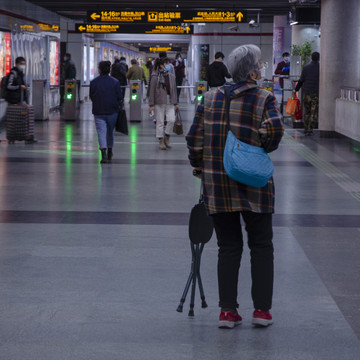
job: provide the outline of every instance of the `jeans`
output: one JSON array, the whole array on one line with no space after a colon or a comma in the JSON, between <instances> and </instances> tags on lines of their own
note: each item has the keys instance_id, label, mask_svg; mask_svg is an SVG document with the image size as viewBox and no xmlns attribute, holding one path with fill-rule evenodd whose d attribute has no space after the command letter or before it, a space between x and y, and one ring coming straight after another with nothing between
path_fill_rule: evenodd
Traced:
<instances>
[{"instance_id":1,"label":"jeans","mask_svg":"<svg viewBox=\"0 0 360 360\"><path fill-rule=\"evenodd\" d=\"M113 148L114 138L114 129L116 124L118 113L113 113L115 114L105 115L94 115L96 128L98 134L98 138L100 149Z\"/></svg>"},{"instance_id":2,"label":"jeans","mask_svg":"<svg viewBox=\"0 0 360 360\"><path fill-rule=\"evenodd\" d=\"M245 228L248 234L248 245L250 250L251 260L251 265L252 287L251 291L254 308L267 311L271 308L272 304L274 269L273 260L274 259L273 252L274 252L272 240L273 235L272 226L272 214L262 214L250 212L241 212L241 214L245 222ZM231 212L229 213L219 213L213 215L214 225L218 241L219 250L218 255L218 275L219 297L220 299L219 306L223 308L234 308L238 307L237 301L238 289L238 277L243 248L243 240L242 229L240 219L240 212Z\"/></svg>"},{"instance_id":3,"label":"jeans","mask_svg":"<svg viewBox=\"0 0 360 360\"><path fill-rule=\"evenodd\" d=\"M164 104L162 105L156 105L154 106L154 110L156 121L156 137L159 139L164 137L164 134L169 135L171 134L175 120L175 110L174 105L170 104ZM165 127L165 114L167 123Z\"/></svg>"}]
</instances>

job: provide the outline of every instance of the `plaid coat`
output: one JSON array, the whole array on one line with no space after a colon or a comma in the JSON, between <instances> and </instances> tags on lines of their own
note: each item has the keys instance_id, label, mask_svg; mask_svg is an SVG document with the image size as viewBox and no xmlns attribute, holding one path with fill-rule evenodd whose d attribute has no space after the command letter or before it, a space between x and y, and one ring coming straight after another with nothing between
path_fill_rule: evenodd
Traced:
<instances>
[{"instance_id":1,"label":"plaid coat","mask_svg":"<svg viewBox=\"0 0 360 360\"><path fill-rule=\"evenodd\" d=\"M240 211L249 211L257 213L274 213L274 182L272 177L264 188L256 188L239 183L229 178L226 173L223 166L223 155L227 136L224 86L206 93L202 103L198 106L193 123L186 137L187 144L189 151L189 159L192 166L202 168L202 179L204 194L204 200L209 214ZM269 92L250 82L242 82L232 86L231 94L230 117L231 129L239 140L252 145L261 146L268 152L274 151L278 147L284 131L280 114L276 106L275 97Z\"/></svg>"}]
</instances>

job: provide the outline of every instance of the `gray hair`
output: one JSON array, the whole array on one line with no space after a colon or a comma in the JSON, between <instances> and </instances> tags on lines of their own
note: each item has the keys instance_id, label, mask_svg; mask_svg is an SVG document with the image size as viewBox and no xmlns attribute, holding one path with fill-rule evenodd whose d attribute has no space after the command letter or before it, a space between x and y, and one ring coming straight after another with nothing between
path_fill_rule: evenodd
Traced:
<instances>
[{"instance_id":1,"label":"gray hair","mask_svg":"<svg viewBox=\"0 0 360 360\"><path fill-rule=\"evenodd\" d=\"M229 56L227 61L228 69L234 81L238 82L247 80L249 75L251 71L258 70L259 72L260 68L259 61L261 57L261 52L260 48L255 45L250 44L240 46L232 51Z\"/></svg>"}]
</instances>

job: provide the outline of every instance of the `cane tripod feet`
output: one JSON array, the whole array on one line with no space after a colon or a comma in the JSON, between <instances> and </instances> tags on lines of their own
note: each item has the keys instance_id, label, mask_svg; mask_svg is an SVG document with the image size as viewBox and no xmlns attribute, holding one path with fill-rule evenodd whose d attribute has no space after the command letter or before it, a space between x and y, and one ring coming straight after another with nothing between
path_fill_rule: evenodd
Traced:
<instances>
[{"instance_id":1,"label":"cane tripod feet","mask_svg":"<svg viewBox=\"0 0 360 360\"><path fill-rule=\"evenodd\" d=\"M207 308L208 306L205 300L206 299L202 300L202 304L201 307L203 308Z\"/></svg>"},{"instance_id":2,"label":"cane tripod feet","mask_svg":"<svg viewBox=\"0 0 360 360\"><path fill-rule=\"evenodd\" d=\"M192 309L190 309L188 315L190 317L194 317L194 310Z\"/></svg>"},{"instance_id":3,"label":"cane tripod feet","mask_svg":"<svg viewBox=\"0 0 360 360\"><path fill-rule=\"evenodd\" d=\"M176 311L180 313L183 312L183 305L179 305Z\"/></svg>"}]
</instances>

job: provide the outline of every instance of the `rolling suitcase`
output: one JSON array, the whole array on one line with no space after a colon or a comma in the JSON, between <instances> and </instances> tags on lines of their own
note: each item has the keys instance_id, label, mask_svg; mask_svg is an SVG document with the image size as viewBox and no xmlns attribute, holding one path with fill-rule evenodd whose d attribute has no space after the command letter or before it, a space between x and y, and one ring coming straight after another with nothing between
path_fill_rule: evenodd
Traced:
<instances>
[{"instance_id":1,"label":"rolling suitcase","mask_svg":"<svg viewBox=\"0 0 360 360\"><path fill-rule=\"evenodd\" d=\"M31 141L34 137L34 107L31 105L21 104L11 105L9 104L7 109L6 116L6 129L7 139L11 145L16 141Z\"/></svg>"}]
</instances>

